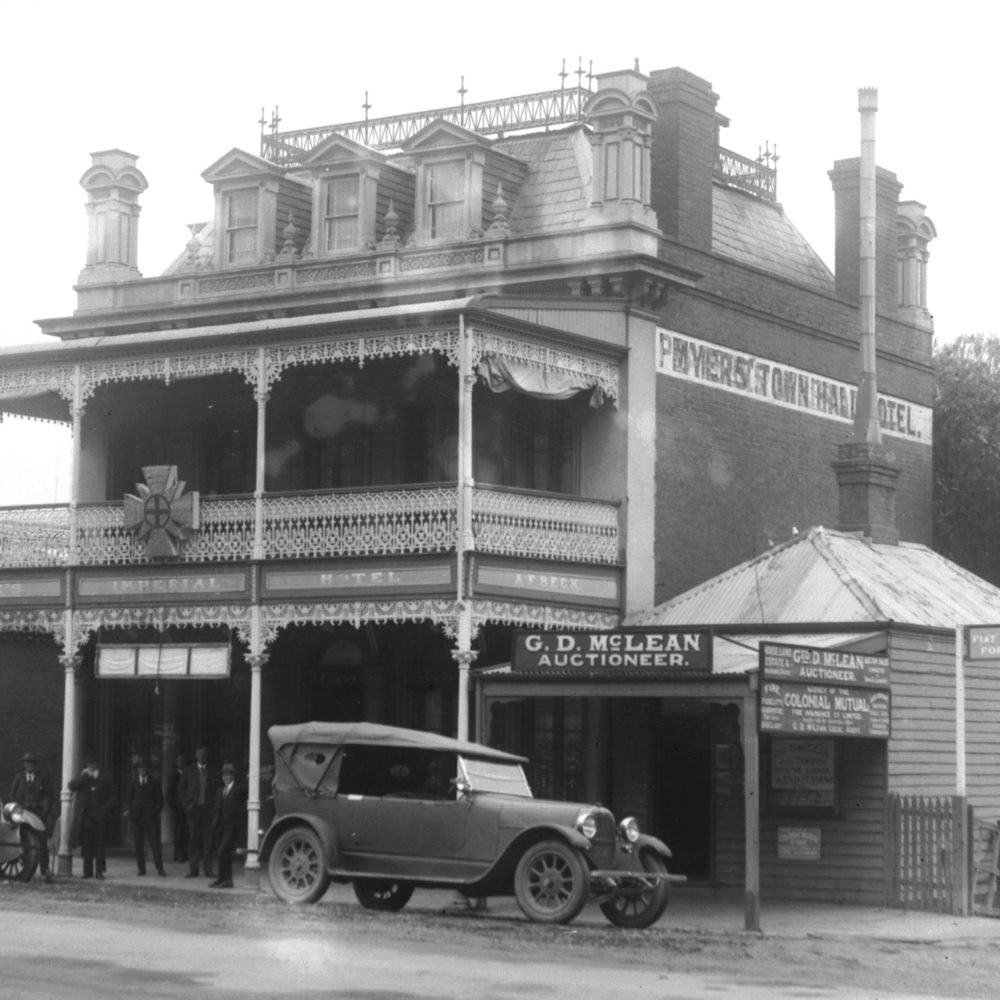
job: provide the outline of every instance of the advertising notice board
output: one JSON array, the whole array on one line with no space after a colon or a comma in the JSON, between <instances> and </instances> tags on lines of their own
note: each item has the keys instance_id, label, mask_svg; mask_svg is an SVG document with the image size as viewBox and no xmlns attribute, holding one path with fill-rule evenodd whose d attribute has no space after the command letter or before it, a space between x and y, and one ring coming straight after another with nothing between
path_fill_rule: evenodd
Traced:
<instances>
[{"instance_id":1,"label":"advertising notice board","mask_svg":"<svg viewBox=\"0 0 1000 1000\"><path fill-rule=\"evenodd\" d=\"M788 644L763 643L760 648L760 731L776 734L887 738L891 735L891 722L888 656L865 654Z\"/></svg>"}]
</instances>

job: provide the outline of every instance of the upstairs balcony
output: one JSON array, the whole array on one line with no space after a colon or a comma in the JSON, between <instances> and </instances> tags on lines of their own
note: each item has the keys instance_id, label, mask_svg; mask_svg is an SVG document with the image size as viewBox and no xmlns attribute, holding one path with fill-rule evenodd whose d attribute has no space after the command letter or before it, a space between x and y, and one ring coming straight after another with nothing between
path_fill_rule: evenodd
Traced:
<instances>
[{"instance_id":1,"label":"upstairs balcony","mask_svg":"<svg viewBox=\"0 0 1000 1000\"><path fill-rule=\"evenodd\" d=\"M456 551L458 538L458 487L453 482L421 486L266 495L263 499L262 547L264 560L397 556ZM600 565L620 563L619 504L564 495L479 485L472 493L472 520L476 551L505 556ZM148 564L145 548L125 526L122 502L80 505L76 518L76 558L71 562L72 515L68 505L0 507L0 569ZM184 544L177 561L190 563L239 562L253 559L257 505L251 495L204 497L200 503L199 527Z\"/></svg>"}]
</instances>

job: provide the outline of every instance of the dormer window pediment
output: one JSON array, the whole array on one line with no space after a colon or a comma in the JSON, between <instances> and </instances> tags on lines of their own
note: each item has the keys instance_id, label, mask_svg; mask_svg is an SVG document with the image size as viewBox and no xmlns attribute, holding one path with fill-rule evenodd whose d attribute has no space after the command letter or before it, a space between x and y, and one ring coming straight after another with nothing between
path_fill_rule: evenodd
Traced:
<instances>
[{"instance_id":1,"label":"dormer window pediment","mask_svg":"<svg viewBox=\"0 0 1000 1000\"><path fill-rule=\"evenodd\" d=\"M216 240L215 263L219 268L255 266L273 259L279 253L287 253L285 232L308 233L310 225L310 193L308 187L285 170L242 150L233 149L203 172L202 177L213 185L215 193L215 232L221 236Z\"/></svg>"},{"instance_id":2,"label":"dormer window pediment","mask_svg":"<svg viewBox=\"0 0 1000 1000\"><path fill-rule=\"evenodd\" d=\"M357 253L374 247L383 234L390 201L395 203L396 222L403 218L407 225L412 216L413 175L391 163L386 155L342 135L333 134L307 156L302 165L312 185L312 214L311 243L317 256Z\"/></svg>"}]
</instances>

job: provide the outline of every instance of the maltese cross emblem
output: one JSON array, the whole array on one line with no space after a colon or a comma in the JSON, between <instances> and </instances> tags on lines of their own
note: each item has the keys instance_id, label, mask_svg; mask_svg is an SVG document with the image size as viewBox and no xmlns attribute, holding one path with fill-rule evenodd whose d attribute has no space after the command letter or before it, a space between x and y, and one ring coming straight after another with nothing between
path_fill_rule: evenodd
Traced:
<instances>
[{"instance_id":1,"label":"maltese cross emblem","mask_svg":"<svg viewBox=\"0 0 1000 1000\"><path fill-rule=\"evenodd\" d=\"M189 536L190 530L199 528L199 496L197 492L184 494L185 482L177 480L177 466L149 466L142 469L146 484L137 483L138 496L126 494L124 498L124 525L146 548L146 555L151 558L168 558L179 554L181 541Z\"/></svg>"}]
</instances>

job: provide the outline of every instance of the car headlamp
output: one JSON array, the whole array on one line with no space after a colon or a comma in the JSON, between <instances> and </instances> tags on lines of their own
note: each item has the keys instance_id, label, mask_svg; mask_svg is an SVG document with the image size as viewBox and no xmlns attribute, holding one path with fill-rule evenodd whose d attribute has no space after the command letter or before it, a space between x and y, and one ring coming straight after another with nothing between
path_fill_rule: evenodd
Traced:
<instances>
[{"instance_id":1,"label":"car headlamp","mask_svg":"<svg viewBox=\"0 0 1000 1000\"><path fill-rule=\"evenodd\" d=\"M584 811L579 814L577 818L576 825L577 830L585 836L588 840L593 840L597 833L597 819L594 813L589 811Z\"/></svg>"},{"instance_id":2,"label":"car headlamp","mask_svg":"<svg viewBox=\"0 0 1000 1000\"><path fill-rule=\"evenodd\" d=\"M640 832L637 820L633 817L625 817L619 824L619 836L625 841L633 844L638 840Z\"/></svg>"}]
</instances>

